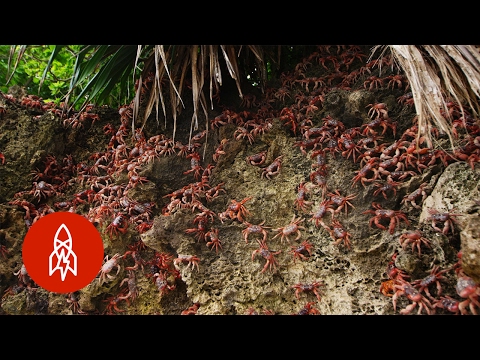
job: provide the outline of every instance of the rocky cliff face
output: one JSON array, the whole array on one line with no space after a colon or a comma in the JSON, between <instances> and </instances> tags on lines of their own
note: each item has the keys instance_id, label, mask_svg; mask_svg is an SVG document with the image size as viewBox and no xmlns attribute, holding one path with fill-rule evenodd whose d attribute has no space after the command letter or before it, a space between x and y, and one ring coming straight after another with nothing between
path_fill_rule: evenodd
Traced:
<instances>
[{"instance_id":1,"label":"rocky cliff face","mask_svg":"<svg viewBox=\"0 0 480 360\"><path fill-rule=\"evenodd\" d=\"M479 170L476 157L477 120L459 131L457 143L464 153L452 153L445 135L437 134L434 149L427 149L424 143L415 144L414 109L408 102L407 83L388 82L397 74L391 69L361 73L366 63L358 58L340 73L333 60L322 64L312 58L273 83L265 95L247 95L247 100L216 109L206 121L189 144L189 131L192 108L188 106L182 113L176 139L170 139L171 126L156 122L154 113L144 128L132 134L130 118L116 109L94 108L81 124L48 108L34 108L4 98L5 113L0 121L0 151L6 158L0 169L0 247L0 273L1 313L6 314L188 314L397 314L401 313L450 314L445 296L459 303L467 300L456 291L459 279L468 277L477 285L480 281L478 252ZM121 254L119 275L101 285L97 279L74 294L53 294L16 275L22 264L21 249L24 236L33 221L53 211L74 211L89 218L101 232L106 256ZM35 197L40 180L48 182L58 190L58 196ZM119 213L127 219L126 232L108 232L108 227ZM424 296L418 304L407 297L411 285ZM135 279L136 290L129 289L124 279ZM429 278L423 290L421 280L438 273L436 282ZM129 294L128 300L119 300L117 296ZM328 55L343 59L339 54Z\"/></svg>"}]
</instances>

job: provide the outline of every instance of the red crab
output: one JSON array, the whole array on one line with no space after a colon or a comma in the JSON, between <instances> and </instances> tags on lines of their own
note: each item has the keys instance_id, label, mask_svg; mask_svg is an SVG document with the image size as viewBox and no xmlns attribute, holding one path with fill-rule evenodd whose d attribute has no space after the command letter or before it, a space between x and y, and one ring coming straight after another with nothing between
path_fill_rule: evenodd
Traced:
<instances>
[{"instance_id":1,"label":"red crab","mask_svg":"<svg viewBox=\"0 0 480 360\"><path fill-rule=\"evenodd\" d=\"M320 150L312 151L311 158L316 160L315 161L312 165L312 168L316 168L316 170L318 170L326 172L327 170L327 160L325 156L325 151L326 150L322 149Z\"/></svg>"},{"instance_id":2,"label":"red crab","mask_svg":"<svg viewBox=\"0 0 480 360\"><path fill-rule=\"evenodd\" d=\"M308 302L299 312L294 315L320 315L320 311L312 306L314 305L314 302Z\"/></svg>"},{"instance_id":3,"label":"red crab","mask_svg":"<svg viewBox=\"0 0 480 360\"><path fill-rule=\"evenodd\" d=\"M343 133L338 141L338 143L342 150L341 155L347 159L351 157L353 158L353 162L356 163L359 155L361 155L362 146L359 145L353 140L351 135Z\"/></svg>"},{"instance_id":4,"label":"red crab","mask_svg":"<svg viewBox=\"0 0 480 360\"><path fill-rule=\"evenodd\" d=\"M398 254L397 250L393 253L391 257L391 261L387 264L386 272L389 278L394 281L400 280L404 280L411 277L404 271L396 267L395 262L398 255Z\"/></svg>"},{"instance_id":5,"label":"red crab","mask_svg":"<svg viewBox=\"0 0 480 360\"><path fill-rule=\"evenodd\" d=\"M215 198L218 196L219 196L220 192L226 193L226 191L223 187L225 184L225 182L221 182L216 185L217 186L212 187L206 191L205 192L204 194L207 201L207 202L211 202Z\"/></svg>"},{"instance_id":6,"label":"red crab","mask_svg":"<svg viewBox=\"0 0 480 360\"><path fill-rule=\"evenodd\" d=\"M144 266L146 265L146 261L141 257L140 252L142 250L146 249L146 245L140 240L135 243L130 245L128 245L128 249L122 256L123 260L124 259L129 255L130 255L134 262L134 266L126 266L125 269L128 270L136 270L140 267L144 272Z\"/></svg>"},{"instance_id":7,"label":"red crab","mask_svg":"<svg viewBox=\"0 0 480 360\"><path fill-rule=\"evenodd\" d=\"M416 203L417 198L421 197L421 203L425 200L427 196L426 189L428 186L428 182L423 182L425 183L420 184L419 188L418 188L411 193L404 196L402 200L401 201L402 205L404 203L409 203L414 207L421 210L421 206Z\"/></svg>"},{"instance_id":8,"label":"red crab","mask_svg":"<svg viewBox=\"0 0 480 360\"><path fill-rule=\"evenodd\" d=\"M285 101L285 96L291 98L291 95L287 87L281 87L277 89L278 90L274 93L274 97L278 99L283 102Z\"/></svg>"},{"instance_id":9,"label":"red crab","mask_svg":"<svg viewBox=\"0 0 480 360\"><path fill-rule=\"evenodd\" d=\"M357 194L352 194L345 196L345 197L340 194L339 190L335 190L335 192L333 193L328 193L327 196L329 196L332 203L336 205L337 207L334 211L335 214L339 213L343 209L345 209L345 215L347 215L348 205L352 207L352 209L356 207L350 203L349 200L356 198Z\"/></svg>"},{"instance_id":10,"label":"red crab","mask_svg":"<svg viewBox=\"0 0 480 360\"><path fill-rule=\"evenodd\" d=\"M276 251L268 249L266 242L257 239L258 244L259 242L260 248L253 251L252 254L252 261L257 253L259 253L262 257L266 259L266 261L265 265L261 271L261 273L265 272L268 267L271 271L273 267L276 271L278 263L278 262L274 257L274 255L280 254L281 250Z\"/></svg>"},{"instance_id":11,"label":"red crab","mask_svg":"<svg viewBox=\"0 0 480 360\"><path fill-rule=\"evenodd\" d=\"M297 240L300 239L301 235L300 229L304 230L305 228L299 224L305 220L304 218L296 218L295 214L294 214L290 223L286 226L274 229L274 231L275 231L279 232L272 238L275 238L281 235L281 243L285 239L289 242L291 241L290 240L288 236L293 234L296 233L297 235L295 239L293 240Z\"/></svg>"},{"instance_id":12,"label":"red crab","mask_svg":"<svg viewBox=\"0 0 480 360\"><path fill-rule=\"evenodd\" d=\"M119 214L114 217L114 218L112 222L107 226L106 231L106 232L110 237L117 236L120 231L123 235L127 232L129 224L124 215L123 214Z\"/></svg>"},{"instance_id":13,"label":"red crab","mask_svg":"<svg viewBox=\"0 0 480 360\"><path fill-rule=\"evenodd\" d=\"M352 235L348 232L347 232L343 226L338 220L335 219L331 221L332 229L328 228L331 237L334 241L333 245L338 245L343 241L345 245L348 249L351 249L351 244L350 239Z\"/></svg>"},{"instance_id":14,"label":"red crab","mask_svg":"<svg viewBox=\"0 0 480 360\"><path fill-rule=\"evenodd\" d=\"M298 246L291 246L291 252L293 255L294 261L295 263L296 258L300 258L303 260L307 260L307 258L304 254L304 252L306 252L311 256L313 245L306 240L305 240Z\"/></svg>"},{"instance_id":15,"label":"red crab","mask_svg":"<svg viewBox=\"0 0 480 360\"><path fill-rule=\"evenodd\" d=\"M369 88L367 89L372 92L373 88L378 89L378 88L383 86L383 79L379 78L375 76L369 76L366 81L364 81L363 85L365 89Z\"/></svg>"},{"instance_id":16,"label":"red crab","mask_svg":"<svg viewBox=\"0 0 480 360\"><path fill-rule=\"evenodd\" d=\"M206 247L212 246L212 251L215 246L216 253L217 251L218 253L218 248L222 248L221 241L218 236L219 230L215 228L211 228L205 235L205 240L211 239L209 240L211 241L207 241L206 245L208 246Z\"/></svg>"},{"instance_id":17,"label":"red crab","mask_svg":"<svg viewBox=\"0 0 480 360\"><path fill-rule=\"evenodd\" d=\"M137 286L135 273L134 270L128 270L128 276L121 281L120 283L120 287L125 283L127 283L127 286L128 292L123 295L119 296L119 300L124 300L131 299L133 302L137 298L139 294L139 290Z\"/></svg>"},{"instance_id":18,"label":"red crab","mask_svg":"<svg viewBox=\"0 0 480 360\"><path fill-rule=\"evenodd\" d=\"M206 237L207 228L206 227L208 223L208 218L205 216L201 215L197 215L193 220L194 224L198 224L196 228L190 228L185 230L185 233L196 233L195 238L199 241L203 240L204 241Z\"/></svg>"},{"instance_id":19,"label":"red crab","mask_svg":"<svg viewBox=\"0 0 480 360\"><path fill-rule=\"evenodd\" d=\"M378 196L381 192L386 201L387 200L388 200L387 196L387 192L390 191L393 193L393 196L396 196L397 191L396 187L400 185L402 183L394 181L392 178L387 178L387 180L385 183L375 182L373 185L377 188L372 195L377 196Z\"/></svg>"},{"instance_id":20,"label":"red crab","mask_svg":"<svg viewBox=\"0 0 480 360\"><path fill-rule=\"evenodd\" d=\"M370 110L369 110L367 115L373 119L373 115L377 114L377 117L383 117L384 119L388 118L388 112L387 105L384 103L376 103L372 104L369 104L365 107L370 107Z\"/></svg>"},{"instance_id":21,"label":"red crab","mask_svg":"<svg viewBox=\"0 0 480 360\"><path fill-rule=\"evenodd\" d=\"M29 193L29 194L33 194L33 196L39 200L43 199L41 198L46 198L57 195L59 194L53 185L42 180L42 181L37 182L33 182L33 188Z\"/></svg>"},{"instance_id":22,"label":"red crab","mask_svg":"<svg viewBox=\"0 0 480 360\"><path fill-rule=\"evenodd\" d=\"M392 301L395 312L398 297L404 295L406 296L408 300L412 301L412 304L408 305L406 308L401 310L399 314L409 314L417 305L419 306L417 314L420 314L423 309L430 315L432 312L432 305L429 300L425 297L407 281L397 280L394 286L395 292L392 297Z\"/></svg>"},{"instance_id":23,"label":"red crab","mask_svg":"<svg viewBox=\"0 0 480 360\"><path fill-rule=\"evenodd\" d=\"M327 190L327 174L325 170L317 169L319 170L313 171L311 172L309 176L311 181L314 185L314 186L318 187L322 189L322 197L324 197Z\"/></svg>"},{"instance_id":24,"label":"red crab","mask_svg":"<svg viewBox=\"0 0 480 360\"><path fill-rule=\"evenodd\" d=\"M248 156L246 158L247 163L254 166L258 166L262 165L265 162L266 158L267 152L266 150L259 153Z\"/></svg>"},{"instance_id":25,"label":"red crab","mask_svg":"<svg viewBox=\"0 0 480 360\"><path fill-rule=\"evenodd\" d=\"M100 269L98 274L100 275L98 279L100 285L104 283L107 279L114 279L114 276L110 275L110 273L116 266L117 270L116 275L118 275L121 269L121 268L118 262L122 258L121 254L117 253L113 256L113 257L109 259L108 255L104 257L105 262Z\"/></svg>"},{"instance_id":26,"label":"red crab","mask_svg":"<svg viewBox=\"0 0 480 360\"><path fill-rule=\"evenodd\" d=\"M328 226L323 222L323 218L327 212L327 211L331 213L332 217L332 219L335 213L335 209L331 207L332 201L329 199L324 199L319 205L317 209L310 213L309 215L313 215L312 216L310 220L315 223L316 228L320 225L324 228L328 230L329 230Z\"/></svg>"},{"instance_id":27,"label":"red crab","mask_svg":"<svg viewBox=\"0 0 480 360\"><path fill-rule=\"evenodd\" d=\"M193 172L194 174L195 179L199 179L201 177L201 173L204 169L203 167L199 165L200 159L200 155L196 152L192 152L185 157L190 158L191 162L191 169L187 170L182 174L186 175Z\"/></svg>"},{"instance_id":28,"label":"red crab","mask_svg":"<svg viewBox=\"0 0 480 360\"><path fill-rule=\"evenodd\" d=\"M408 230L399 237L399 242L403 249L405 249L411 242L412 252L413 252L415 247L416 247L418 251L418 255L421 256L421 245L422 243L426 246L430 248L430 241L424 237L422 232L419 230Z\"/></svg>"},{"instance_id":29,"label":"red crab","mask_svg":"<svg viewBox=\"0 0 480 360\"><path fill-rule=\"evenodd\" d=\"M325 285L319 281L316 281L310 284L301 284L303 283L296 284L291 287L295 289L295 295L297 299L301 298L299 296L300 292L313 292L319 301L322 299L318 290L318 287L323 286Z\"/></svg>"},{"instance_id":30,"label":"red crab","mask_svg":"<svg viewBox=\"0 0 480 360\"><path fill-rule=\"evenodd\" d=\"M121 301L125 300L129 306L130 303L127 297L127 299L123 299L122 297L124 296L124 292L121 293L115 296L111 296L101 301L107 303L106 309L105 310L105 314L111 315L114 314L114 310L116 312L124 312L127 310L120 309L118 306Z\"/></svg>"},{"instance_id":31,"label":"red crab","mask_svg":"<svg viewBox=\"0 0 480 360\"><path fill-rule=\"evenodd\" d=\"M200 304L201 303L197 302L193 304L193 305L186 309L181 312L181 315L196 315L198 310L200 306Z\"/></svg>"},{"instance_id":32,"label":"red crab","mask_svg":"<svg viewBox=\"0 0 480 360\"><path fill-rule=\"evenodd\" d=\"M368 123L362 125L363 131L362 129L362 134L365 136L371 135L376 136L378 132L374 129L381 127L382 129L381 136L382 134L383 136L389 127L392 131L394 136L395 136L397 123L388 118L377 117Z\"/></svg>"},{"instance_id":33,"label":"red crab","mask_svg":"<svg viewBox=\"0 0 480 360\"><path fill-rule=\"evenodd\" d=\"M29 284L31 280L26 268L24 264L22 264L21 268L17 271L12 273L18 277L19 283L26 284L24 285L29 285Z\"/></svg>"},{"instance_id":34,"label":"red crab","mask_svg":"<svg viewBox=\"0 0 480 360\"><path fill-rule=\"evenodd\" d=\"M428 209L428 213L430 214L426 219L426 221L431 221L431 226L432 224L433 229L446 235L450 229L453 235L454 233L454 226L457 222L456 216L462 216L462 214L450 212L440 212L435 209ZM437 222L443 222L443 229L441 229L437 226Z\"/></svg>"},{"instance_id":35,"label":"red crab","mask_svg":"<svg viewBox=\"0 0 480 360\"><path fill-rule=\"evenodd\" d=\"M80 308L79 300L79 296L78 292L70 292L65 295L66 302L69 304L69 309L71 309L72 313L77 314L75 313L82 314L86 314L86 312L82 311Z\"/></svg>"},{"instance_id":36,"label":"red crab","mask_svg":"<svg viewBox=\"0 0 480 360\"><path fill-rule=\"evenodd\" d=\"M459 306L460 302L459 301L454 299L449 296L443 296L434 302L433 306L434 310L435 308L439 308L444 309L456 315L460 314L460 311Z\"/></svg>"},{"instance_id":37,"label":"red crab","mask_svg":"<svg viewBox=\"0 0 480 360\"><path fill-rule=\"evenodd\" d=\"M457 305L459 309L462 314L468 314L467 309L467 305L472 313L473 314L478 315L477 308L480 308L480 286L471 278L467 276L462 276L457 279L456 290L458 295L466 299Z\"/></svg>"},{"instance_id":38,"label":"red crab","mask_svg":"<svg viewBox=\"0 0 480 360\"><path fill-rule=\"evenodd\" d=\"M376 215L369 220L369 224L371 227L373 223L379 228L383 230L387 230L387 227L381 224L380 221L382 219L390 219L388 230L389 230L390 234L394 233L395 226L402 220L409 226L409 221L406 216L403 212L387 209L383 209L380 204L374 202L372 205L376 210L367 210L362 213L365 214L372 214Z\"/></svg>"},{"instance_id":39,"label":"red crab","mask_svg":"<svg viewBox=\"0 0 480 360\"><path fill-rule=\"evenodd\" d=\"M165 271L161 271L157 272L152 275L153 279L153 281L159 293L158 294L160 298L165 294L175 289L177 285L173 284L173 285L169 284L168 280L167 279L167 272Z\"/></svg>"},{"instance_id":40,"label":"red crab","mask_svg":"<svg viewBox=\"0 0 480 360\"><path fill-rule=\"evenodd\" d=\"M391 75L386 77L389 81L388 80L387 88L392 87L392 90L396 84L398 88L402 88L403 84L403 82L406 82L406 78L403 76L399 74L395 75ZM406 88L408 88L408 81L407 84Z\"/></svg>"},{"instance_id":41,"label":"red crab","mask_svg":"<svg viewBox=\"0 0 480 360\"><path fill-rule=\"evenodd\" d=\"M221 140L220 145L216 148L215 152L212 156L213 161L217 162L219 159L220 155L225 155L226 153L224 149L225 147L225 145L228 141L229 140L225 138Z\"/></svg>"},{"instance_id":42,"label":"red crab","mask_svg":"<svg viewBox=\"0 0 480 360\"><path fill-rule=\"evenodd\" d=\"M255 140L253 135L244 127L242 126L238 126L233 135L237 141L246 137L251 145L252 145Z\"/></svg>"},{"instance_id":43,"label":"red crab","mask_svg":"<svg viewBox=\"0 0 480 360\"><path fill-rule=\"evenodd\" d=\"M186 268L187 270L191 264L192 271L196 265L197 271L199 271L199 266L198 264L200 260L201 259L194 255L190 255L178 254L178 257L174 259L174 265L178 265L180 263L185 263L187 264Z\"/></svg>"},{"instance_id":44,"label":"red crab","mask_svg":"<svg viewBox=\"0 0 480 360\"><path fill-rule=\"evenodd\" d=\"M413 92L408 92L403 95L398 97L397 100L398 103L403 104L410 106L413 106L414 104Z\"/></svg>"},{"instance_id":45,"label":"red crab","mask_svg":"<svg viewBox=\"0 0 480 360\"><path fill-rule=\"evenodd\" d=\"M248 238L249 234L259 234L263 235L263 241L265 242L267 238L267 231L264 229L270 228L272 227L267 226L262 226L265 222L265 220L258 224L252 224L248 222L244 221L243 225L247 227L242 231L242 233L246 243L248 243Z\"/></svg>"},{"instance_id":46,"label":"red crab","mask_svg":"<svg viewBox=\"0 0 480 360\"><path fill-rule=\"evenodd\" d=\"M228 207L226 211L218 214L218 216L222 223L227 217L233 220L233 219L237 219L238 221L243 222L245 217L249 215L250 213L246 208L244 205L247 201L252 199L253 197L250 196L245 198L239 202L235 200L231 200L231 204Z\"/></svg>"},{"instance_id":47,"label":"red crab","mask_svg":"<svg viewBox=\"0 0 480 360\"><path fill-rule=\"evenodd\" d=\"M280 155L269 165L262 170L262 173L261 178L265 177L271 180L271 176L277 175L280 171L282 166L282 163L283 155Z\"/></svg>"},{"instance_id":48,"label":"red crab","mask_svg":"<svg viewBox=\"0 0 480 360\"><path fill-rule=\"evenodd\" d=\"M306 185L305 187L305 182L302 181L298 186L298 189L297 196L294 202L295 207L300 210L306 211L307 210L309 206L313 204L313 203L314 202L305 200L305 197L308 191Z\"/></svg>"},{"instance_id":49,"label":"red crab","mask_svg":"<svg viewBox=\"0 0 480 360\"><path fill-rule=\"evenodd\" d=\"M366 185L365 182L373 182L378 176L378 158L374 157L371 157L360 170L355 170L356 175L353 177L352 182L352 187L360 180L362 184L365 189ZM372 171L374 174L373 178L367 178L367 174L371 173Z\"/></svg>"},{"instance_id":50,"label":"red crab","mask_svg":"<svg viewBox=\"0 0 480 360\"><path fill-rule=\"evenodd\" d=\"M425 291L428 298L434 301L436 299L431 295L428 287L432 284L436 283L437 292L437 296L440 296L442 292L442 289L440 281L445 279L443 276L444 273L450 270L450 269L439 270L439 266L434 266L430 272L430 274L424 278L413 281L411 284L418 289L419 292Z\"/></svg>"}]
</instances>

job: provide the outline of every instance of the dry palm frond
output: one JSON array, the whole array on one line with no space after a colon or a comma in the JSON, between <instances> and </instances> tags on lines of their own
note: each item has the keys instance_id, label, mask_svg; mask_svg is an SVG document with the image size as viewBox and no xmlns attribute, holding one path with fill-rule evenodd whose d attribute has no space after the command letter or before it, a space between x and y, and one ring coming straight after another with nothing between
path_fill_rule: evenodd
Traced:
<instances>
[{"instance_id":1,"label":"dry palm frond","mask_svg":"<svg viewBox=\"0 0 480 360\"><path fill-rule=\"evenodd\" d=\"M466 45L441 45L442 49L450 56L457 66L452 68L459 72L451 75L453 82L447 86L447 90L457 101L461 105L462 102L467 102L472 111L478 116L479 110L478 97L480 97L480 53L477 47ZM465 77L467 81L469 86L465 86ZM444 80L451 80L448 78Z\"/></svg>"},{"instance_id":2,"label":"dry palm frond","mask_svg":"<svg viewBox=\"0 0 480 360\"><path fill-rule=\"evenodd\" d=\"M250 45L249 44L248 48L255 56L255 57L257 68L259 72L263 83L266 83L267 74L266 71L266 67L264 63L264 61L263 48ZM262 92L264 91L263 87L261 88Z\"/></svg>"},{"instance_id":3,"label":"dry palm frond","mask_svg":"<svg viewBox=\"0 0 480 360\"><path fill-rule=\"evenodd\" d=\"M243 96L238 75L239 75L238 67L235 55L235 50L233 46L220 45L223 54L229 71L230 76L236 81L237 88L239 92L240 97L243 98Z\"/></svg>"},{"instance_id":4,"label":"dry palm frond","mask_svg":"<svg viewBox=\"0 0 480 360\"><path fill-rule=\"evenodd\" d=\"M240 97L243 97L240 81L240 75L236 53L235 46L229 45L180 45L175 46L155 45L153 49L152 66L147 66L147 61L142 73L144 79L154 68L155 76L154 86L147 103L143 120L144 125L154 106L158 107L158 102L161 102L165 119L165 125L167 125L167 113L165 108L163 82L165 75L168 79L171 110L173 121L173 140L175 137L177 116L179 115L184 105L181 97L187 80L187 74L189 67L191 72L191 83L194 111L191 124L190 139L193 130L197 130L199 126L198 122L199 111L202 110L206 119L206 128L208 132L207 103L203 89L205 80L209 78L211 108L213 109L213 89L217 92L222 84L222 77L220 66L219 48L221 51L230 76L235 80ZM260 46L248 45L247 49L254 54L258 70L263 81L266 77L266 69L264 64L263 53ZM135 99L139 99L139 93L142 89L140 81ZM142 49L139 45L136 62L142 53ZM133 125L137 119L134 115ZM137 109L133 114L139 114ZM140 105L135 101L134 106Z\"/></svg>"},{"instance_id":5,"label":"dry palm frond","mask_svg":"<svg viewBox=\"0 0 480 360\"><path fill-rule=\"evenodd\" d=\"M390 49L394 59L405 73L410 85L417 113L418 130L417 141L422 135L432 147L432 138L430 130L433 123L440 131L448 136L453 147L452 125L447 106L447 99L454 99L459 105L463 113L463 105L468 104L474 113L478 114L480 109L478 101L480 94L480 54L477 47L469 45L425 45L421 46L409 45L391 45L385 46L377 45L372 50L372 54L379 48L383 48L380 58L386 50Z\"/></svg>"},{"instance_id":6,"label":"dry palm frond","mask_svg":"<svg viewBox=\"0 0 480 360\"><path fill-rule=\"evenodd\" d=\"M209 64L210 66L209 70L210 74L210 96L211 108L213 111L213 87L215 86L216 93L220 92L218 87L222 85L222 79L220 67L218 60L218 51L215 51L219 48L212 46L214 45L209 45L210 60Z\"/></svg>"}]
</instances>

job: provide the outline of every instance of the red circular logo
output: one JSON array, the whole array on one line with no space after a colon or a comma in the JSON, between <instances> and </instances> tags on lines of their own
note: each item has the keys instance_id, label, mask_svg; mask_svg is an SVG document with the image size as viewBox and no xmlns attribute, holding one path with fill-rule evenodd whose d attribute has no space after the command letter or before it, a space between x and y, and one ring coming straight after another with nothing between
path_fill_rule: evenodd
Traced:
<instances>
[{"instance_id":1,"label":"red circular logo","mask_svg":"<svg viewBox=\"0 0 480 360\"><path fill-rule=\"evenodd\" d=\"M59 293L65 293L74 292L88 285L98 274L103 262L104 252L102 238L93 224L83 216L68 212L55 212L42 217L31 226L26 235L23 243L22 252L23 262L30 277L35 283L49 291Z\"/></svg>"}]
</instances>

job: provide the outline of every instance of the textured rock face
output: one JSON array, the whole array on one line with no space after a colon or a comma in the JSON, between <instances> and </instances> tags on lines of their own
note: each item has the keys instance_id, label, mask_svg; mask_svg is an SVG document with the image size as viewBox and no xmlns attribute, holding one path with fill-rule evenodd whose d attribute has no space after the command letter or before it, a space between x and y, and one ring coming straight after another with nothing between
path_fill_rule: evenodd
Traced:
<instances>
[{"instance_id":1,"label":"textured rock face","mask_svg":"<svg viewBox=\"0 0 480 360\"><path fill-rule=\"evenodd\" d=\"M177 254L195 254L201 258L198 272L182 266L181 275L187 286L187 296L193 301L202 304L198 312L206 314L243 314L250 308L270 310L280 314L295 313L302 309L304 300L315 300L307 293L299 293L298 299L292 286L299 283L308 284L319 282L324 284L318 288L322 298L317 308L324 314L383 313L390 302L377 293L380 281L385 266L379 266L380 258L388 256L388 247L383 237L362 238L356 235L369 232L368 223L360 211L352 211L351 215L341 215L342 221L351 226L353 250L349 252L345 247L333 245L329 234L325 229L316 227L310 219L295 209L298 183L308 180L311 163L293 144L295 140L278 122L274 122L274 127L251 147L244 142L237 142L231 145L235 150L230 167L220 161L212 174L213 184L224 182L226 193L207 204L208 208L217 213L225 211L233 199L239 202L247 197L251 197L244 205L249 213L246 220L253 225L263 223L267 230L267 244L270 252L281 252L274 257L278 262L277 268L262 270L266 263L260 252L254 252L260 247L256 239L262 239L264 235L249 234L247 244L241 232L247 227L236 219L221 221L216 218L211 226L218 229L222 247L218 252L212 251L183 230L190 227L195 216L190 210L178 210L171 215L157 217L151 230L141 235L143 242L148 246L160 252L172 247ZM280 172L271 179L261 178L261 169L245 162L246 156L267 150L266 165L281 154L285 157ZM302 218L299 241L296 232L282 242L275 229L287 226L295 215ZM292 249L300 246L303 241L311 242L313 249L311 256L305 252L305 260L293 258ZM317 206L321 200L321 189L312 187L307 197ZM334 171L338 174L348 174L348 163L340 165ZM345 185L351 180L339 177L337 181ZM354 201L356 207L362 209L367 207ZM376 266L368 265L373 260Z\"/></svg>"},{"instance_id":2,"label":"textured rock face","mask_svg":"<svg viewBox=\"0 0 480 360\"><path fill-rule=\"evenodd\" d=\"M462 255L462 265L465 273L473 279L476 283L480 283L480 256L479 252L480 246L480 225L478 212L472 215L464 215L468 218L466 220L467 226L461 231Z\"/></svg>"},{"instance_id":3,"label":"textured rock face","mask_svg":"<svg viewBox=\"0 0 480 360\"><path fill-rule=\"evenodd\" d=\"M455 228L460 229L460 233L462 260L462 265L466 274L471 277L477 282L480 280L480 272L479 243L480 239L479 234L479 199L480 171L477 166L473 169L466 163L458 162L448 166L439 177L434 189L426 199L419 219L429 224L428 218L431 217L430 209L435 209L442 213L460 214L458 216L452 215ZM445 222L439 222L438 225L443 229Z\"/></svg>"},{"instance_id":4,"label":"textured rock face","mask_svg":"<svg viewBox=\"0 0 480 360\"><path fill-rule=\"evenodd\" d=\"M12 105L0 125L0 149L6 156L6 164L0 168L0 243L9 251L0 257L1 314L69 314L81 311L88 314L179 314L194 304L198 304L197 314L293 314L307 312L325 314L397 314L412 303L399 291L394 310L392 299L392 274L403 273L411 284L426 278L435 266L446 271L441 279L442 295L462 301L455 289L460 249L464 274L478 282L480 277L478 253L479 166L451 160L447 166L438 158L425 168L406 167L410 172L393 187L388 187L386 171L373 180L374 172L364 171L365 184L353 181L372 157L378 156L402 137L412 140L405 132L411 125L415 110L397 100L404 90L387 88L369 90L363 85L370 75L361 77L347 89L332 86L305 116L312 97L313 82L307 92L298 74L287 102L275 101L275 116L262 116L258 122L262 127L250 142L234 122L209 129L208 141L200 139L198 151L204 179L195 178L192 161L177 149L144 161L137 155L118 155L119 159L136 163L138 175L148 180L132 186L126 169L117 164L101 163L106 168L87 175L72 174L62 195L37 202L26 194L23 198L38 208L47 205L56 211L67 211L55 207L54 202L70 201L84 189L93 189L97 194L108 185L118 185L111 197L98 195L104 202L80 203L74 211L93 219L102 235L106 255L122 254L119 276L101 285L96 279L75 294L53 294L42 289L32 290L21 285L15 273L22 267L21 246L28 227L25 208L11 203L16 192L31 190L30 171L41 171L47 156L54 155L60 161L71 154L77 169L95 164L95 154L105 153L112 135L105 135L104 125L119 126L119 115L114 109L98 109L100 121L76 130L63 126L63 121L46 113L34 122L29 111ZM376 129L376 139L352 153L345 152L347 148L329 142L337 123L327 132L322 146L307 145L304 131L322 127L328 119L339 120L344 127L337 136L357 130L366 134L354 136L359 145L370 135L367 124L372 122L371 105L381 102L387 104L389 115L397 124L397 128ZM113 218L98 213L100 205L109 205L115 212L124 211L130 219L140 214L135 210L126 211L124 197L140 204L154 204L148 217L131 223L126 233L111 237L104 231ZM118 311L113 307L115 296L127 290L124 281L137 261L135 272L138 294L135 300L118 302ZM179 119L178 141L187 144L191 114L191 105ZM343 209L331 202L320 223L314 220L322 203L339 195L350 198ZM144 130L147 143L154 144L153 136L168 133L152 116ZM459 214L443 234L444 222L440 219L432 225L432 210ZM400 244L401 236L413 230L420 230L426 240L418 247L413 243ZM299 121L295 132L285 116L285 108L296 111ZM374 217L384 210L395 210L399 216L393 220L393 231L389 233L390 218ZM235 202L244 205L242 220L227 211ZM265 153L265 162L256 167L246 160L248 156ZM280 156L282 166L267 177L264 169ZM96 187L90 176L111 174L111 180ZM260 108L237 110L236 115L248 119ZM265 230L266 242L262 244L264 233L246 230L249 225L261 225ZM311 77L320 76L325 69L319 66L310 70ZM325 168L314 152L324 147ZM429 288L435 302L440 298L433 283ZM419 189L424 189L412 202L405 199ZM183 256L194 256L197 260L191 263L181 261ZM380 159L386 161L397 156L393 151ZM448 310L436 308L436 314L449 314ZM210 121L223 111L215 110ZM128 143L128 154L136 144ZM303 196L298 192L301 184L305 190ZM366 151L378 146L376 154ZM305 208L297 206L303 197ZM399 147L398 154L404 154L406 150ZM288 227L297 220L297 227ZM215 247L216 236L221 243Z\"/></svg>"}]
</instances>

